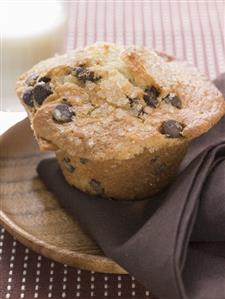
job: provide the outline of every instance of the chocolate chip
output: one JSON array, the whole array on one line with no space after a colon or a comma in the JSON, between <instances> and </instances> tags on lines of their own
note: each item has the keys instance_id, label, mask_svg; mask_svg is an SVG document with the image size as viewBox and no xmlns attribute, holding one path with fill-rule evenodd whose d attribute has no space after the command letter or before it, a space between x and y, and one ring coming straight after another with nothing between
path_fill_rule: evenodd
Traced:
<instances>
[{"instance_id":1,"label":"chocolate chip","mask_svg":"<svg viewBox=\"0 0 225 299\"><path fill-rule=\"evenodd\" d=\"M155 108L157 107L159 103L158 98L158 97L160 94L160 92L153 86L145 88L145 93L143 97L143 98L147 105L148 105Z\"/></svg>"},{"instance_id":2,"label":"chocolate chip","mask_svg":"<svg viewBox=\"0 0 225 299\"><path fill-rule=\"evenodd\" d=\"M163 175L163 173L164 173L166 169L166 165L161 159L159 156L157 156L150 160L150 161L152 172L155 175L160 176L158 175Z\"/></svg>"},{"instance_id":3,"label":"chocolate chip","mask_svg":"<svg viewBox=\"0 0 225 299\"><path fill-rule=\"evenodd\" d=\"M163 99L166 103L170 104L175 107L179 109L183 108L182 107L182 103L180 99L176 94L172 93L169 94L165 97Z\"/></svg>"},{"instance_id":4,"label":"chocolate chip","mask_svg":"<svg viewBox=\"0 0 225 299\"><path fill-rule=\"evenodd\" d=\"M166 120L168 121L164 121L161 126L159 131L160 131L161 134L165 134L167 137L172 138L177 138L182 136L182 132L184 127L184 125L174 120Z\"/></svg>"},{"instance_id":5,"label":"chocolate chip","mask_svg":"<svg viewBox=\"0 0 225 299\"><path fill-rule=\"evenodd\" d=\"M46 76L42 76L44 77L40 77L38 80L38 82L43 82L47 83L51 81L51 78L50 78Z\"/></svg>"},{"instance_id":6,"label":"chocolate chip","mask_svg":"<svg viewBox=\"0 0 225 299\"><path fill-rule=\"evenodd\" d=\"M54 109L52 112L53 119L57 122L60 123L64 123L71 122L74 114L72 107L66 104L58 104Z\"/></svg>"},{"instance_id":7,"label":"chocolate chip","mask_svg":"<svg viewBox=\"0 0 225 299\"><path fill-rule=\"evenodd\" d=\"M37 104L41 105L46 98L50 95L52 94L51 88L50 88L49 84L48 84L44 82L39 82L39 84L38 82L34 88L33 92L35 101L37 102Z\"/></svg>"},{"instance_id":8,"label":"chocolate chip","mask_svg":"<svg viewBox=\"0 0 225 299\"><path fill-rule=\"evenodd\" d=\"M75 171L75 167L71 164L71 160L68 158L64 158L63 161L65 168L71 173L73 173Z\"/></svg>"},{"instance_id":9,"label":"chocolate chip","mask_svg":"<svg viewBox=\"0 0 225 299\"><path fill-rule=\"evenodd\" d=\"M100 182L94 179L91 179L91 181L89 181L89 184L96 194L99 195L103 194L104 190L104 188L102 187Z\"/></svg>"},{"instance_id":10,"label":"chocolate chip","mask_svg":"<svg viewBox=\"0 0 225 299\"><path fill-rule=\"evenodd\" d=\"M78 76L80 74L84 73L86 70L86 68L82 66L77 66L79 67L74 67L76 68L72 69L72 73L74 76Z\"/></svg>"},{"instance_id":11,"label":"chocolate chip","mask_svg":"<svg viewBox=\"0 0 225 299\"><path fill-rule=\"evenodd\" d=\"M24 92L23 96L22 98L25 104L31 107L35 106L34 105L33 98L33 87L28 87Z\"/></svg>"},{"instance_id":12,"label":"chocolate chip","mask_svg":"<svg viewBox=\"0 0 225 299\"><path fill-rule=\"evenodd\" d=\"M81 156L80 161L81 164L86 164L89 160L86 158L82 158Z\"/></svg>"},{"instance_id":13,"label":"chocolate chip","mask_svg":"<svg viewBox=\"0 0 225 299\"><path fill-rule=\"evenodd\" d=\"M137 117L139 117L145 114L144 108L142 106L141 108L138 112Z\"/></svg>"},{"instance_id":14,"label":"chocolate chip","mask_svg":"<svg viewBox=\"0 0 225 299\"><path fill-rule=\"evenodd\" d=\"M80 66L78 67L76 67L73 69L71 74L74 76L76 76L78 79L79 80L83 82L84 84L87 81L95 82L99 80L100 79L102 78L100 77L96 77L94 72L87 69L87 68Z\"/></svg>"},{"instance_id":15,"label":"chocolate chip","mask_svg":"<svg viewBox=\"0 0 225 299\"><path fill-rule=\"evenodd\" d=\"M130 107L133 108L135 104L137 104L139 100L139 98L138 97L132 98L128 96L126 97L128 98Z\"/></svg>"},{"instance_id":16,"label":"chocolate chip","mask_svg":"<svg viewBox=\"0 0 225 299\"><path fill-rule=\"evenodd\" d=\"M145 92L148 93L150 93L157 97L161 94L160 93L158 89L153 86L149 86L145 88Z\"/></svg>"},{"instance_id":17,"label":"chocolate chip","mask_svg":"<svg viewBox=\"0 0 225 299\"><path fill-rule=\"evenodd\" d=\"M26 83L26 84L30 86L34 86L36 83L36 81L39 75L37 73L33 73L27 78Z\"/></svg>"}]
</instances>

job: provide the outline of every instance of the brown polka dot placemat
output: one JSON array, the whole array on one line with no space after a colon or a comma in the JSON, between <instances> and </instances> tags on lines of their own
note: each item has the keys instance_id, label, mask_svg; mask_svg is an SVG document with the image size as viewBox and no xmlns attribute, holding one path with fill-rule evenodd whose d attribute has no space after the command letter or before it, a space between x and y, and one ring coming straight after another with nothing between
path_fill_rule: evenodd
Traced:
<instances>
[{"instance_id":1,"label":"brown polka dot placemat","mask_svg":"<svg viewBox=\"0 0 225 299\"><path fill-rule=\"evenodd\" d=\"M17 299L22 298L26 299L35 298L45 299L50 298L54 299L65 298L79 298L83 299L96 298L145 298L156 299L138 283L134 278L127 275L121 275L97 273L78 269L62 264L53 261L35 253L17 241L6 232L4 228L0 228L0 271L1 275L0 280L0 298L8 298Z\"/></svg>"}]
</instances>

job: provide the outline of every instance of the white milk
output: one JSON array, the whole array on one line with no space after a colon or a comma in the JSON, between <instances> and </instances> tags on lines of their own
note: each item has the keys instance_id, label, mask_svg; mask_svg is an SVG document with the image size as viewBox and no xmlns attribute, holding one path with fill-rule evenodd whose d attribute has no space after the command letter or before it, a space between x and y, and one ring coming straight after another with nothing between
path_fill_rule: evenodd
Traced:
<instances>
[{"instance_id":1,"label":"white milk","mask_svg":"<svg viewBox=\"0 0 225 299\"><path fill-rule=\"evenodd\" d=\"M1 41L1 103L0 110L5 111L22 111L23 109L15 94L15 82L19 75L41 60L52 56L56 53L60 53L64 52L66 24L66 18L62 3L54 1L36 1L21 1L5 2L0 4L0 19Z\"/></svg>"}]
</instances>

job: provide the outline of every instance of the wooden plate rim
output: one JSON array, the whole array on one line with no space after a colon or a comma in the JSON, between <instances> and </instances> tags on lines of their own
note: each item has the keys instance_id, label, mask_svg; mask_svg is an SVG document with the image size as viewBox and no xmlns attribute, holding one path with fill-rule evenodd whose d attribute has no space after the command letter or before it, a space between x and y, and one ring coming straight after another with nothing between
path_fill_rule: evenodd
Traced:
<instances>
[{"instance_id":1,"label":"wooden plate rim","mask_svg":"<svg viewBox=\"0 0 225 299\"><path fill-rule=\"evenodd\" d=\"M53 259L54 261L67 264L71 266L83 268L81 269L85 270L106 273L124 274L128 273L125 270L109 258L102 256L94 255L72 251L65 248L60 248L60 252L56 246L55 246L45 242L38 238L28 233L23 229L17 225L2 211L0 211L0 225L6 229L9 233L24 245L30 248L39 254L43 255L48 258Z\"/></svg>"}]
</instances>

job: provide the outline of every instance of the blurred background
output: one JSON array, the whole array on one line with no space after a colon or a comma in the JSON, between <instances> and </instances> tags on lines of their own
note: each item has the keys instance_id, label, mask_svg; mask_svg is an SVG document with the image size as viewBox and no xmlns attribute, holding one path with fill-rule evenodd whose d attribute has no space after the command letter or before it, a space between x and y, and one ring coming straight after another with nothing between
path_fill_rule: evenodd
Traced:
<instances>
[{"instance_id":1,"label":"blurred background","mask_svg":"<svg viewBox=\"0 0 225 299\"><path fill-rule=\"evenodd\" d=\"M96 41L105 41L126 44L134 44L143 45L173 54L181 59L187 59L190 63L195 65L204 73L213 78L225 69L224 52L224 1L124 1L91 1L77 1L37 0L23 1L1 0L0 5L1 55L1 111L24 111L15 95L15 81L18 76L39 61L48 57L90 44Z\"/></svg>"},{"instance_id":2,"label":"blurred background","mask_svg":"<svg viewBox=\"0 0 225 299\"><path fill-rule=\"evenodd\" d=\"M1 109L4 111L22 111L22 107L16 99L15 92L15 83L19 75L26 71L39 61L46 58L65 51L65 47L67 28L67 13L66 6L63 2L51 1L7 1L1 2L0 17L1 39L1 50L2 98Z\"/></svg>"}]
</instances>

